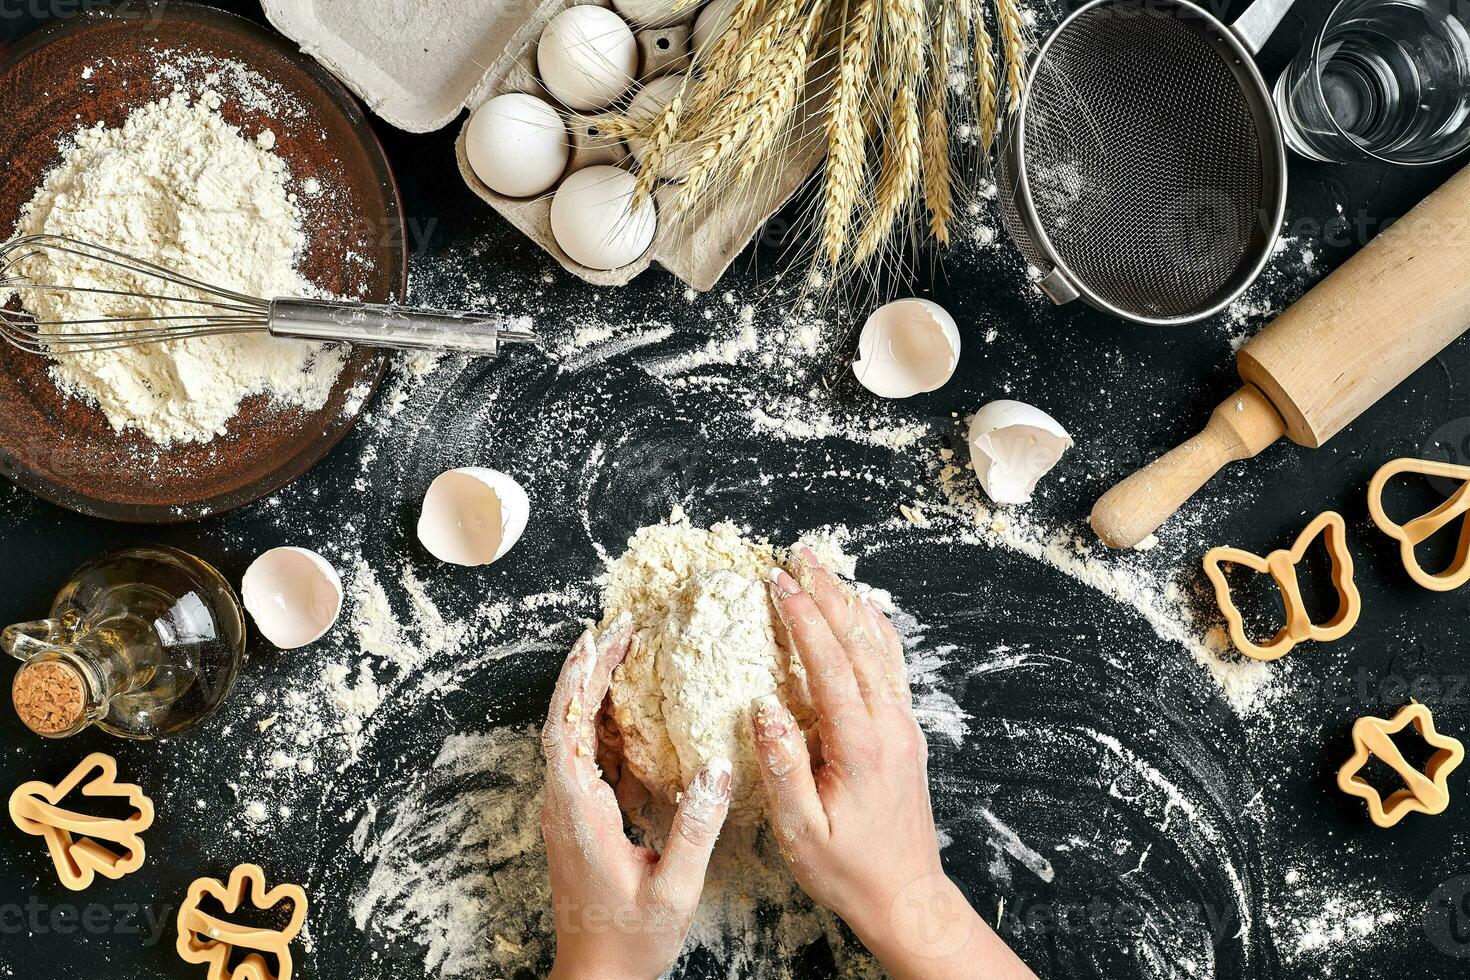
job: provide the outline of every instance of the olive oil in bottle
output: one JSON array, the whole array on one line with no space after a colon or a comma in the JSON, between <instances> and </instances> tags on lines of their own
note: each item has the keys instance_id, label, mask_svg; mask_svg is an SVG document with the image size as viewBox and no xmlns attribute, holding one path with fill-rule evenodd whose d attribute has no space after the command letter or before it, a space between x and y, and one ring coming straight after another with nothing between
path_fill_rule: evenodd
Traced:
<instances>
[{"instance_id":1,"label":"olive oil in bottle","mask_svg":"<svg viewBox=\"0 0 1470 980\"><path fill-rule=\"evenodd\" d=\"M0 632L0 649L25 662L11 685L14 705L23 722L40 735L56 738L70 736L93 724L115 736L136 739L153 739L175 734L197 724L218 709L231 691L245 656L245 629L242 608L232 588L212 566L184 552L164 547L137 547L110 553L81 566L55 599L48 619L11 626Z\"/></svg>"}]
</instances>

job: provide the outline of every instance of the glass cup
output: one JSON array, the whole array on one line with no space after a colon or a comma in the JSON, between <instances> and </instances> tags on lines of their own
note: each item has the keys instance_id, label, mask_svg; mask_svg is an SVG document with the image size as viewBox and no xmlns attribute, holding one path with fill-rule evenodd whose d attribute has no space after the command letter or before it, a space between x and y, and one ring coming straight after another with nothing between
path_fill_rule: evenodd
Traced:
<instances>
[{"instance_id":1,"label":"glass cup","mask_svg":"<svg viewBox=\"0 0 1470 980\"><path fill-rule=\"evenodd\" d=\"M1470 145L1470 37L1457 0L1339 0L1314 40L1300 51L1276 83L1273 93L1287 146L1306 158L1325 162L1345 162L1369 159L1407 165L1425 165L1443 161Z\"/></svg>"}]
</instances>

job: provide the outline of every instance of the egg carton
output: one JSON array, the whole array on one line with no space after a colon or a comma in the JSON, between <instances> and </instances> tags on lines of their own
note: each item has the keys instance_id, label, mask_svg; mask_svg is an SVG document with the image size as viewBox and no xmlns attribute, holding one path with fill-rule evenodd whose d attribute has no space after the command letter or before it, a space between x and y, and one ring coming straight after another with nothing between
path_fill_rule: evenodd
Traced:
<instances>
[{"instance_id":1,"label":"egg carton","mask_svg":"<svg viewBox=\"0 0 1470 980\"><path fill-rule=\"evenodd\" d=\"M262 0L266 18L352 89L372 111L394 126L412 132L429 132L449 124L466 108L473 110L496 96L520 91L559 105L542 86L536 70L536 43L549 20L568 7L588 2L613 8L600 0L543 0L528 10L519 0L400 0L387 4L366 0ZM570 259L555 241L550 224L551 192L537 198L519 199L497 194L477 178L467 162L463 125L455 145L462 178L475 193L578 277L598 285L624 285L655 262L698 291L710 290L769 217L785 204L814 170L822 157L821 141L802 138L819 120L806 114L794 121L799 131L789 144L800 149L770 158L740 195L725 195L693 217L674 216L676 185L662 184L653 191L659 221L652 245L638 261L612 270L593 270ZM640 82L687 67L695 6L682 18L662 27L634 29L640 51ZM631 167L631 155L623 142L572 128L570 161L565 175L598 163Z\"/></svg>"}]
</instances>

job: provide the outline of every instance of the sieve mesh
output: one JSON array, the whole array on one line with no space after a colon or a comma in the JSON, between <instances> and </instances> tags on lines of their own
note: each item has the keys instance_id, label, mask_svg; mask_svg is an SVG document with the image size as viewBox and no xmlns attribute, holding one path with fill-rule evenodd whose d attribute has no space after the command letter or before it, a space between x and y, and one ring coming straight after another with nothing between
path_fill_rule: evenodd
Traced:
<instances>
[{"instance_id":1,"label":"sieve mesh","mask_svg":"<svg viewBox=\"0 0 1470 980\"><path fill-rule=\"evenodd\" d=\"M1032 262L1046 268L1033 239L1044 239L1080 285L1127 314L1157 318L1190 317L1225 300L1250 280L1262 251L1274 240L1274 200L1281 177L1263 156L1263 141L1270 138L1262 92L1218 35L1226 29L1190 7L1125 0L1088 9L1062 28L1033 76L1024 128L1024 151L1007 166L1022 166L1038 225L1029 228L1017 208L1014 173L1001 169L1003 215Z\"/></svg>"}]
</instances>

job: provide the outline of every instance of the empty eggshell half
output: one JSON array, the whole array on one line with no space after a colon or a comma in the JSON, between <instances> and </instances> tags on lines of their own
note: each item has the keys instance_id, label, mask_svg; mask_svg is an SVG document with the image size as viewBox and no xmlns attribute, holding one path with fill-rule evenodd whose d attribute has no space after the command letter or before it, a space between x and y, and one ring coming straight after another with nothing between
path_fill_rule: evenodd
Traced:
<instances>
[{"instance_id":1,"label":"empty eggshell half","mask_svg":"<svg viewBox=\"0 0 1470 980\"><path fill-rule=\"evenodd\" d=\"M486 565L500 558L516 543L525 528L529 513L529 500L523 488L511 477L494 469L470 467L446 471L432 482L424 498L417 530L419 539L431 554L443 561L464 566Z\"/></svg>"},{"instance_id":2,"label":"empty eggshell half","mask_svg":"<svg viewBox=\"0 0 1470 980\"><path fill-rule=\"evenodd\" d=\"M342 606L343 588L339 575L327 561L315 552L297 547L279 547L264 552L249 566L242 580L241 599L263 636L279 649L294 649L311 643L323 636L336 622Z\"/></svg>"},{"instance_id":3,"label":"empty eggshell half","mask_svg":"<svg viewBox=\"0 0 1470 980\"><path fill-rule=\"evenodd\" d=\"M1048 414L1028 404L1012 400L996 400L982 407L972 418L969 433L973 467L984 490L993 501L1002 504L1028 503L1039 480L1050 471L1073 442L1067 431Z\"/></svg>"},{"instance_id":4,"label":"empty eggshell half","mask_svg":"<svg viewBox=\"0 0 1470 980\"><path fill-rule=\"evenodd\" d=\"M859 381L873 393L885 398L904 398L941 387L953 374L958 362L960 339L955 321L942 307L928 300L913 298L888 303L872 313L863 326L859 340L858 358L853 362L853 370Z\"/></svg>"}]
</instances>

